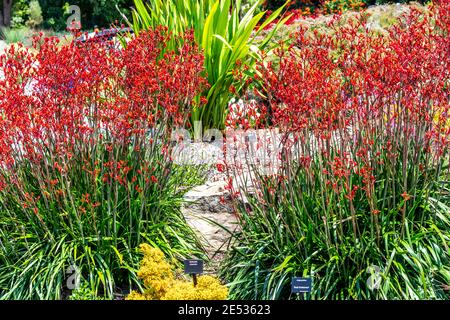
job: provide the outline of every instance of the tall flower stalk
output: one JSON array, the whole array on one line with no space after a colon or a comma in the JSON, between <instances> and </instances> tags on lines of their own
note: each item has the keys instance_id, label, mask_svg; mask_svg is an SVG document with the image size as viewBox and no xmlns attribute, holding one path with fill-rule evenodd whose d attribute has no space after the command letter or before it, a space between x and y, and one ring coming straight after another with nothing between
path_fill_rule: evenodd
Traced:
<instances>
[{"instance_id":1,"label":"tall flower stalk","mask_svg":"<svg viewBox=\"0 0 450 320\"><path fill-rule=\"evenodd\" d=\"M288 296L289 275L308 275L314 278L313 298L354 299L374 298L448 298L445 287L450 279L448 247L450 226L449 207L450 113L450 67L448 1L443 1L428 11L422 12L412 8L391 28L382 34L370 31L364 13L342 25L340 17L328 24L326 32L303 29L293 36L291 47L278 50L276 59L267 60L259 65L260 79L271 111L269 115L280 133L280 166L274 175L260 175L255 167L252 182L255 190L236 190L246 197L236 204L244 228L237 236L241 242L229 260L229 267L237 263L239 267L223 270L235 283L229 292L238 292L235 297L246 298L258 291L260 298L279 298ZM383 285L379 290L372 290L366 282L371 264L378 266ZM251 270L257 264L265 269L256 280Z\"/></svg>"},{"instance_id":2,"label":"tall flower stalk","mask_svg":"<svg viewBox=\"0 0 450 320\"><path fill-rule=\"evenodd\" d=\"M164 51L172 36L165 28L158 28L144 32L129 42L127 48L119 50L109 41L91 42L81 45L76 42L61 47L57 38L36 38L32 49L10 47L8 52L0 57L0 66L5 72L0 81L0 294L4 298L61 298L64 293L64 272L69 265L78 265L82 277L97 294L112 297L118 287L126 288L137 283L135 269L138 264L134 252L140 243L148 241L173 256L182 256L197 250L196 240L179 212L181 187L192 183L181 168L173 165L171 135L172 129L186 124L193 99L208 85L203 73L203 56L194 42L192 32L177 36L178 50Z\"/></svg>"}]
</instances>

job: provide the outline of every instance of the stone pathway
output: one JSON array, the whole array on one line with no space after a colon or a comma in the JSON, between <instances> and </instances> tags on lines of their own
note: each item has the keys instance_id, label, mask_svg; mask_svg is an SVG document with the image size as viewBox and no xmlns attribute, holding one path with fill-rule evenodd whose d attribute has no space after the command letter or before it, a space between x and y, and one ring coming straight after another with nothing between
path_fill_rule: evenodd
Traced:
<instances>
[{"instance_id":1,"label":"stone pathway","mask_svg":"<svg viewBox=\"0 0 450 320\"><path fill-rule=\"evenodd\" d=\"M205 274L215 274L218 268L233 240L232 234L238 229L238 222L230 204L230 193L225 188L227 184L223 181L218 181L212 182L210 181L203 185L197 186L185 194L184 198L186 202L182 207L182 212L188 224L198 235L210 260L205 264Z\"/></svg>"},{"instance_id":2,"label":"stone pathway","mask_svg":"<svg viewBox=\"0 0 450 320\"><path fill-rule=\"evenodd\" d=\"M198 235L210 260L205 266L205 273L215 273L229 248L233 243L233 234L238 231L239 225L237 217L233 210L230 191L226 189L228 184L227 173L232 178L233 191L246 191L241 193L240 201L247 201L245 194L254 192L253 182L255 166L269 174L277 171L267 167L267 163L271 163L276 156L273 148L275 144L279 143L279 137L278 132L269 130L257 130L253 132L228 132L227 138L230 142L226 145L228 170L226 174L217 170L216 164L224 164L225 159L223 151L225 146L220 146L213 143L199 142L176 146L173 153L174 161L181 165L194 165L205 164L210 166L207 176L207 182L194 188L185 194L184 198L185 202L182 208L182 212L187 222ZM270 157L266 156L271 153Z\"/></svg>"},{"instance_id":3,"label":"stone pathway","mask_svg":"<svg viewBox=\"0 0 450 320\"><path fill-rule=\"evenodd\" d=\"M228 182L227 175L233 176L232 183L234 191L247 190L241 193L240 201L247 201L245 194L253 191L252 181L254 177L254 165L261 169L266 170L266 162L273 160L275 154L272 149L272 157L267 157L276 142L279 138L278 133L270 130L257 130L253 132L227 132L227 138L229 142L226 146L213 143L201 142L182 144L175 146L173 156L175 163L182 165L196 165L205 164L209 166L206 183L196 187L186 193L184 197L185 203L182 207L182 212L187 222L198 235L210 260L205 266L206 273L215 273L224 257L226 252L231 246L234 239L233 234L238 231L239 223L232 206L230 192L227 188ZM227 174L218 171L216 165L220 164L224 167L225 162L229 165ZM223 150L227 150L226 160Z\"/></svg>"}]
</instances>

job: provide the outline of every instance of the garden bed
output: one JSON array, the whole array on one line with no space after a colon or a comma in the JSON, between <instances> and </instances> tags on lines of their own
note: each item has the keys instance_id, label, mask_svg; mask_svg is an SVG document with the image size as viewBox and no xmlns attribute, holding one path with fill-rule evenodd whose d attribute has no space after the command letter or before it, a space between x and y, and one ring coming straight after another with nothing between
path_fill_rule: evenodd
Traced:
<instances>
[{"instance_id":1,"label":"garden bed","mask_svg":"<svg viewBox=\"0 0 450 320\"><path fill-rule=\"evenodd\" d=\"M135 0L136 10L130 25L135 35L126 38L64 43L57 38L35 37L31 47L15 45L0 50L0 299L163 299L170 298L299 299L290 291L293 277L313 279L307 299L449 299L450 271L450 5L448 0L427 4L375 6L364 11L288 20L279 17L283 8L264 18L257 4L244 12L231 1L193 1L190 7L181 2L155 1L146 7L141 0ZM193 286L180 271L184 259L204 259L206 276L199 279L200 287Z\"/></svg>"}]
</instances>

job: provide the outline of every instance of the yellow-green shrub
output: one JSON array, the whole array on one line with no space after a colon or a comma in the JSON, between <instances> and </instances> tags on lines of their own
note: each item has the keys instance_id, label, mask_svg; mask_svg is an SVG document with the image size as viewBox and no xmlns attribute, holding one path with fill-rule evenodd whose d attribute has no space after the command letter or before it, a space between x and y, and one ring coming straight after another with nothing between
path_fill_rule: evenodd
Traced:
<instances>
[{"instance_id":1,"label":"yellow-green shrub","mask_svg":"<svg viewBox=\"0 0 450 320\"><path fill-rule=\"evenodd\" d=\"M133 291L128 295L127 300L225 300L228 296L228 290L225 286L221 284L219 280L214 277L205 275L198 278L197 286L194 287L192 282L185 280L176 279L174 273L175 266L166 260L162 251L147 244L141 244L140 248L144 255L140 268L138 272L138 277L143 281L145 289L143 293Z\"/></svg>"}]
</instances>

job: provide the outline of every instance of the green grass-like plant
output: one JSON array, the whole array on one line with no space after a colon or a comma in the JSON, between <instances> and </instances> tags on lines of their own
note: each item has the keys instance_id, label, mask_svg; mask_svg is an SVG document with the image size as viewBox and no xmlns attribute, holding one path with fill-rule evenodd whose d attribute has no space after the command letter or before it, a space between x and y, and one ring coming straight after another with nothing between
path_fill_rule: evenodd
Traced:
<instances>
[{"instance_id":1,"label":"green grass-like plant","mask_svg":"<svg viewBox=\"0 0 450 320\"><path fill-rule=\"evenodd\" d=\"M262 33L266 26L275 20L283 10L284 6L276 10L263 21L265 11L258 12L262 1L258 1L245 11L241 10L241 1L223 0L190 0L186 1L178 0L165 1L161 0L150 1L146 4L141 0L135 0L135 9L133 13L133 20L130 24L138 35L140 30L151 28L160 25L166 26L175 35L190 29L194 30L195 40L203 50L205 57L204 63L210 87L204 95L208 100L207 104L200 108L194 108L191 119L192 124L200 120L204 129L223 129L227 113L231 86L238 95L245 89L245 79L236 81L232 71L241 70L245 65L247 69L245 74L249 76L253 74L253 67L260 50L269 50L271 38L278 29L289 17L280 20L270 32ZM169 43L167 50L174 49Z\"/></svg>"}]
</instances>

